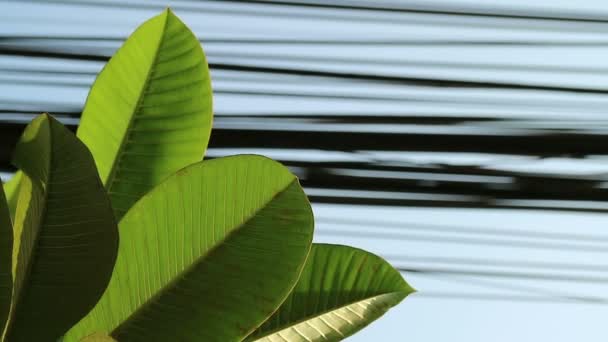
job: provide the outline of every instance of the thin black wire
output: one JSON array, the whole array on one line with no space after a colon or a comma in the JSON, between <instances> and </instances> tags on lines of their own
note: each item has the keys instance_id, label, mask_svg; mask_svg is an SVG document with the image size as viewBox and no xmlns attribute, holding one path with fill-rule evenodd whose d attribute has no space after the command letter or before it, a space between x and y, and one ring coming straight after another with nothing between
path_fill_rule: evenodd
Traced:
<instances>
[{"instance_id":1,"label":"thin black wire","mask_svg":"<svg viewBox=\"0 0 608 342\"><path fill-rule=\"evenodd\" d=\"M370 239L379 239L403 242L413 242L418 241L445 244L454 244L484 246L491 246L517 248L554 250L564 252L583 252L608 253L608 246L589 245L562 243L512 240L506 240L499 238L494 239L486 238L460 237L449 237L425 234L374 232L335 230L321 228L316 231L317 235L348 237L352 237Z\"/></svg>"},{"instance_id":2,"label":"thin black wire","mask_svg":"<svg viewBox=\"0 0 608 342\"><path fill-rule=\"evenodd\" d=\"M336 93L310 92L306 90L298 92L297 90L289 91L285 91L278 86L273 90L257 90L245 87L241 89L225 89L221 87L216 87L215 94L225 94L251 96L269 96L292 97L321 99L360 100L384 102L417 103L440 103L453 104L511 106L513 103L511 99L506 99L502 100L498 99L485 100L475 99L458 99L452 98L446 99L439 96L435 98L424 99L413 95L370 95L358 94L350 95L346 93ZM34 79L20 80L13 77L10 79L4 80L0 80L0 82L7 82L28 84L71 85L90 86L92 80L77 81L63 78L54 80L50 79ZM31 74L56 75L76 75L80 76L91 75L95 75L94 71L87 72L42 71L37 70L0 68L0 71L18 72ZM534 100L530 101L522 100L517 103L517 106L542 107L548 107L557 105L549 100ZM489 121L492 119L480 117L478 118L470 117L472 118L458 118L458 123L474 121ZM437 118L424 118L428 121L445 120L449 118ZM387 123L395 123L395 117L389 117ZM325 115L321 116L317 115L319 118L328 119L333 117ZM585 104L576 104L576 108L581 108ZM374 115L368 115L369 118L378 118ZM222 81L223 77L215 78ZM457 118L450 118L453 122ZM274 84L270 81L267 81L268 84ZM599 108L598 104L593 108ZM608 73L608 68L604 71ZM570 106L575 108L575 104ZM497 121L503 121L496 118Z\"/></svg>"},{"instance_id":3,"label":"thin black wire","mask_svg":"<svg viewBox=\"0 0 608 342\"><path fill-rule=\"evenodd\" d=\"M422 291L414 294L414 296L424 298L445 299L462 300L466 301L470 300L489 301L512 302L535 303L545 303L568 304L585 305L583 304L594 305L604 305L607 303L602 299L595 301L575 301L568 298L557 298L536 296L522 295L496 294L467 293L461 292L436 291Z\"/></svg>"},{"instance_id":4,"label":"thin black wire","mask_svg":"<svg viewBox=\"0 0 608 342\"><path fill-rule=\"evenodd\" d=\"M423 267L408 267L396 266L396 269L402 272L408 272L418 274L433 274L456 275L471 277L502 278L505 279L532 280L555 282L587 283L592 284L604 284L608 283L608 276L584 275L570 275L555 273L526 272L518 271L501 271L479 270L460 268Z\"/></svg>"},{"instance_id":5,"label":"thin black wire","mask_svg":"<svg viewBox=\"0 0 608 342\"><path fill-rule=\"evenodd\" d=\"M496 237L528 238L535 239L562 240L567 241L586 242L599 244L604 243L608 244L608 236L600 236L588 234L542 232L526 230L521 230L498 228L475 228L451 225L444 225L425 223L402 221L398 222L382 220L354 219L335 217L325 217L321 216L315 218L316 222L351 226L364 227L371 231L375 228L390 228L394 230L410 230L428 232L456 233L465 234L484 235Z\"/></svg>"},{"instance_id":6,"label":"thin black wire","mask_svg":"<svg viewBox=\"0 0 608 342\"><path fill-rule=\"evenodd\" d=\"M408 46L511 46L546 46L589 47L604 46L608 45L608 40L578 41L563 41L547 39L542 41L538 40L490 40L456 39L393 39L363 38L356 40L325 38L307 38L295 37L291 38L261 37L251 37L239 38L206 35L198 40L202 43L225 44L258 44L281 45L329 45L336 46L350 45L359 46L363 45L370 46L376 45L381 46L391 45ZM14 42L30 41L35 45L43 44L47 41L66 41L94 43L100 41L109 41L119 43L125 40L127 36L113 37L91 36L71 36L63 35L59 36L49 35L42 36L30 35L13 34L0 37L0 44L8 45Z\"/></svg>"},{"instance_id":7,"label":"thin black wire","mask_svg":"<svg viewBox=\"0 0 608 342\"><path fill-rule=\"evenodd\" d=\"M604 304L608 303L608 299L594 296L582 295L559 292L556 292L545 288L541 288L534 286L523 285L519 283L505 283L504 281L498 282L491 280L467 277L463 277L458 275L434 274L428 274L423 274L423 275L442 281L450 282L451 283L456 282L479 286L490 289L494 289L514 291L524 294L530 294L547 298L551 298L560 301L571 301L575 302Z\"/></svg>"},{"instance_id":8,"label":"thin black wire","mask_svg":"<svg viewBox=\"0 0 608 342\"><path fill-rule=\"evenodd\" d=\"M397 254L389 254L383 253L382 256L391 261L401 263L429 263L433 264L479 266L483 267L502 268L518 268L555 271L572 272L591 272L608 273L608 264L563 263L553 262L525 261L500 259L478 258L447 257L425 256L417 256Z\"/></svg>"},{"instance_id":9,"label":"thin black wire","mask_svg":"<svg viewBox=\"0 0 608 342\"><path fill-rule=\"evenodd\" d=\"M552 72L579 73L608 73L608 68L593 67L581 66L568 66L533 64L519 65L504 63L472 63L447 61L443 62L406 59L401 58L397 59L389 60L384 59L380 60L373 58L373 55L369 58L364 59L359 56L351 58L323 56L296 56L277 53L272 54L260 52L254 52L239 51L235 52L212 52L208 56L216 59L233 58L246 58L253 61L260 60L270 60L275 59L279 61L292 61L301 63L310 62L325 62L341 64L350 63L389 66L411 66L441 68L449 68L497 70L516 70ZM5 42L0 38L0 48L10 51L14 49L19 50L36 51L52 53L64 53L69 56L79 54L71 49L62 49L63 46L56 44L55 45L49 44L41 46L40 44L24 45L20 44L15 46ZM109 52L106 54L96 56L103 57L109 56L115 49L103 47ZM297 45L301 43L296 41L292 41L290 45ZM352 45L358 45L360 42L353 42Z\"/></svg>"},{"instance_id":10,"label":"thin black wire","mask_svg":"<svg viewBox=\"0 0 608 342\"><path fill-rule=\"evenodd\" d=\"M546 10L540 14L531 14L530 9L522 10L513 9L507 10L494 9L488 10L480 7L476 8L471 6L467 7L459 4L458 8L452 5L448 10L446 4L439 6L426 5L424 6L408 4L397 6L393 3L390 5L385 2L381 2L376 5L373 1L369 1L364 5L359 1L347 1L337 2L333 1L295 0L208 0L206 1L243 3L272 4L283 6L310 7L357 10L377 12L395 12L425 14L437 14L455 16L488 17L515 19L529 19L545 21L566 21L596 23L608 23L608 18L604 15L599 15L592 13L587 13L583 16Z\"/></svg>"},{"instance_id":11,"label":"thin black wire","mask_svg":"<svg viewBox=\"0 0 608 342\"><path fill-rule=\"evenodd\" d=\"M512 10L513 13L501 13L491 10L481 10L473 8L465 10L461 4L458 8L445 9L416 6L396 6L375 5L373 1L368 2L368 6L354 5L347 3L337 3L301 1L231 0L206 0L212 2L261 5L257 8L211 8L182 3L172 6L175 10L185 11L272 17L278 13L269 13L263 9L276 8L282 9L291 8L297 9L312 8L342 10L342 16L328 11L317 13L295 13L283 12L277 15L287 18L307 18L327 20L349 20L363 22L402 23L412 22L433 25L455 25L473 27L512 28L537 30L541 29L556 30L551 24L567 25L570 30L586 29L586 31L597 32L589 28L603 28L603 24L608 23L607 19L603 17L598 17L591 13L581 16L574 16L570 13L564 13L551 16L546 14L530 15L530 10L522 11ZM165 7L157 4L125 2L109 4L103 1L80 1L58 0L53 1L29 0L18 0L33 3L49 3L68 4L95 7L107 7L112 6L127 9L137 9L160 10ZM474 17L491 19L495 22L474 23L466 20ZM462 18L460 22L454 23L447 23L443 21L436 21L438 15L443 19ZM414 14L405 18L394 17L399 14ZM378 17L378 13L393 15L390 17L384 16ZM530 24L530 22L541 23L544 27ZM344 15L347 10L349 15Z\"/></svg>"},{"instance_id":12,"label":"thin black wire","mask_svg":"<svg viewBox=\"0 0 608 342\"><path fill-rule=\"evenodd\" d=\"M247 72L259 72L282 75L312 76L338 78L354 81L372 81L388 83L408 84L432 87L508 89L521 90L548 91L593 94L607 94L608 90L603 89L560 85L534 85L521 82L483 81L461 80L455 78L425 77L398 76L386 74L377 74L332 70L324 70L313 68L298 68L279 66L260 66L253 63L225 63L219 57L217 61L208 63L212 69ZM109 60L109 55L92 54L88 52L60 51L45 51L16 47L0 47L0 55L57 58L72 60L105 61Z\"/></svg>"}]
</instances>

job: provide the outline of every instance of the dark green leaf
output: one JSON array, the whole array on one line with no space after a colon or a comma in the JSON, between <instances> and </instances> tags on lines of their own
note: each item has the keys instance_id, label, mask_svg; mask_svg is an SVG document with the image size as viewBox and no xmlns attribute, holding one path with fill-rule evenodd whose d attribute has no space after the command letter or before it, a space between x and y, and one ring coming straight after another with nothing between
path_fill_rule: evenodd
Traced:
<instances>
[{"instance_id":1,"label":"dark green leaf","mask_svg":"<svg viewBox=\"0 0 608 342\"><path fill-rule=\"evenodd\" d=\"M103 292L110 278L117 251L118 237L117 228L106 193L100 181L91 155L85 146L68 130L49 115L40 115L26 128L16 147L14 162L23 172L21 177L14 226L13 272L14 282L10 317L6 333L6 341L54 341L64 333L93 307Z\"/></svg>"}]
</instances>

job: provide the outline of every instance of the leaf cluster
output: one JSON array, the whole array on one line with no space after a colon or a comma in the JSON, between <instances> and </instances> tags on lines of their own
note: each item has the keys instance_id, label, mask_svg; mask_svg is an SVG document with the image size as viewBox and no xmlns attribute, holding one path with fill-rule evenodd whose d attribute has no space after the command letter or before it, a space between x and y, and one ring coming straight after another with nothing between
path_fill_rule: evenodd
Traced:
<instances>
[{"instance_id":1,"label":"leaf cluster","mask_svg":"<svg viewBox=\"0 0 608 342\"><path fill-rule=\"evenodd\" d=\"M38 115L26 128L14 151L13 163L20 171L0 189L0 323L3 341L337 341L352 334L370 323L413 291L396 270L378 256L352 247L312 243L314 222L310 204L296 177L281 164L258 155L241 155L202 161L213 125L211 80L205 55L196 36L168 9L141 25L107 63L91 88L76 136L49 114Z\"/></svg>"}]
</instances>

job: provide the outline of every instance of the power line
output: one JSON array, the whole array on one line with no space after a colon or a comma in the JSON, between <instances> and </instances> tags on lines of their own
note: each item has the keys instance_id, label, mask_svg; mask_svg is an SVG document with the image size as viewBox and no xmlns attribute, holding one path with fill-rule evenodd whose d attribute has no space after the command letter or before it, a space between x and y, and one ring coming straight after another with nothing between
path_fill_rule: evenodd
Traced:
<instances>
[{"instance_id":1,"label":"power line","mask_svg":"<svg viewBox=\"0 0 608 342\"><path fill-rule=\"evenodd\" d=\"M451 283L456 282L480 286L490 289L495 289L513 291L527 295L533 294L535 296L530 298L544 298L558 301L604 304L608 303L608 299L598 297L557 292L548 289L531 286L522 285L518 283L506 283L502 280L498 282L487 279L483 279L461 276L452 274L448 275L444 274L427 274L422 275ZM506 294L505 295L510 296L510 294Z\"/></svg>"},{"instance_id":2,"label":"power line","mask_svg":"<svg viewBox=\"0 0 608 342\"><path fill-rule=\"evenodd\" d=\"M426 223L402 221L398 222L381 220L357 219L326 217L321 216L316 218L316 222L361 227L366 227L368 231L372 232L380 228L390 228L394 231L408 231L408 230L428 232L454 233L493 236L498 236L516 238L524 238L586 242L598 244L601 243L608 243L608 236L596 235L589 235L574 233L540 232L536 231L508 229L500 228L476 228L451 225L443 225Z\"/></svg>"},{"instance_id":3,"label":"power line","mask_svg":"<svg viewBox=\"0 0 608 342\"><path fill-rule=\"evenodd\" d=\"M387 2L385 1L376 3L372 2L350 1L345 2L308 0L228 0L229 2L242 3L271 4L283 6L317 7L322 8L347 9L368 11L389 12L399 12L423 14L437 14L455 16L488 17L515 19L520 19L548 21L575 21L593 23L608 23L608 17L592 13L587 13L584 15L574 15L571 13L563 13L555 11L546 11L542 14L538 13L530 14L532 10L528 8L524 10L510 9L483 9L483 7L463 6L461 3L458 7L445 4L440 6L407 4L403 5L395 2ZM217 0L207 0L210 1L219 1Z\"/></svg>"},{"instance_id":4,"label":"power line","mask_svg":"<svg viewBox=\"0 0 608 342\"><path fill-rule=\"evenodd\" d=\"M519 268L571 272L599 272L608 273L608 264L567 263L512 260L481 258L448 257L426 256L417 256L397 254L390 254L383 253L382 256L394 262L401 263L428 263L433 264L478 266L496 268Z\"/></svg>"},{"instance_id":5,"label":"power line","mask_svg":"<svg viewBox=\"0 0 608 342\"><path fill-rule=\"evenodd\" d=\"M396 269L402 272L418 273L423 274L434 274L459 275L471 277L503 278L508 279L531 280L537 280L557 282L572 282L579 283L602 284L608 283L608 276L578 275L568 275L552 273L509 271L498 271L478 270L459 268L422 267L403 267L397 266Z\"/></svg>"},{"instance_id":6,"label":"power line","mask_svg":"<svg viewBox=\"0 0 608 342\"><path fill-rule=\"evenodd\" d=\"M460 237L448 237L435 235L404 233L351 231L324 229L318 229L315 234L348 237L353 237L369 239L381 239L404 242L427 242L443 244L460 244L465 245L488 246L533 249L543 249L559 251L584 252L608 253L608 246L588 245L564 243L560 243L536 241L506 240L499 238L492 239L488 238Z\"/></svg>"},{"instance_id":7,"label":"power line","mask_svg":"<svg viewBox=\"0 0 608 342\"><path fill-rule=\"evenodd\" d=\"M439 291L423 291L421 292L416 292L413 296L424 298L462 300L466 301L470 300L491 301L517 302L532 303L545 303L568 304L575 304L579 305L583 304L596 305L606 305L606 299L601 299L594 301L575 301L568 298L559 298L539 296L520 295L498 294L469 293L461 292Z\"/></svg>"}]
</instances>

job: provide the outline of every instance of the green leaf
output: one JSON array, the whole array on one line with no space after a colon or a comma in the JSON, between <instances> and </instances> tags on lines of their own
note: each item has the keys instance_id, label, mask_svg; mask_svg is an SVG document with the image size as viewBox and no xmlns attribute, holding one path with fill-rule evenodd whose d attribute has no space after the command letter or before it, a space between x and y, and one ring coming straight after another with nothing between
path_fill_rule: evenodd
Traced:
<instances>
[{"instance_id":1,"label":"green leaf","mask_svg":"<svg viewBox=\"0 0 608 342\"><path fill-rule=\"evenodd\" d=\"M165 178L180 169L202 159L206 149L212 124L212 93L207 62L198 39L169 9L142 24L127 40L106 65L95 81L88 96L77 135L89 148L95 159L100 176L109 194L118 221L138 199Z\"/></svg>"},{"instance_id":2,"label":"green leaf","mask_svg":"<svg viewBox=\"0 0 608 342\"><path fill-rule=\"evenodd\" d=\"M310 248L313 231L313 217L309 203L295 176L278 163L261 156L235 156L197 163L182 170L167 179L136 203L121 221L119 230L121 241L116 266L108 289L94 310L67 335L66 341L75 341L91 332L104 332L121 341L240 341L261 324L275 311L296 283Z\"/></svg>"},{"instance_id":3,"label":"green leaf","mask_svg":"<svg viewBox=\"0 0 608 342\"><path fill-rule=\"evenodd\" d=\"M295 288L276 313L247 340L254 341L338 341L353 334L381 316L390 308L398 303L414 291L403 279L398 271L380 257L359 249L346 246L322 244L313 244L307 263Z\"/></svg>"},{"instance_id":4,"label":"green leaf","mask_svg":"<svg viewBox=\"0 0 608 342\"><path fill-rule=\"evenodd\" d=\"M51 116L45 114L37 117L26 128L16 147L13 163L22 170L14 227L14 241L12 270L14 282L9 322L5 332L6 341L55 341L89 311L101 296L110 278L117 251L118 237L117 227L107 195L98 177L92 156L87 149L74 135Z\"/></svg>"},{"instance_id":5,"label":"green leaf","mask_svg":"<svg viewBox=\"0 0 608 342\"><path fill-rule=\"evenodd\" d=\"M11 275L12 263L13 233L11 220L7 203L3 187L0 187L0 332L3 331L6 324L10 308L12 293L12 273Z\"/></svg>"},{"instance_id":6,"label":"green leaf","mask_svg":"<svg viewBox=\"0 0 608 342\"><path fill-rule=\"evenodd\" d=\"M17 205L18 190L22 175L22 171L17 171L10 180L3 184L4 189L9 209L11 219L14 220L15 213Z\"/></svg>"}]
</instances>

